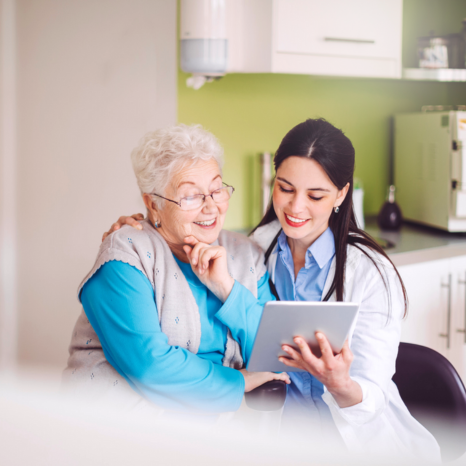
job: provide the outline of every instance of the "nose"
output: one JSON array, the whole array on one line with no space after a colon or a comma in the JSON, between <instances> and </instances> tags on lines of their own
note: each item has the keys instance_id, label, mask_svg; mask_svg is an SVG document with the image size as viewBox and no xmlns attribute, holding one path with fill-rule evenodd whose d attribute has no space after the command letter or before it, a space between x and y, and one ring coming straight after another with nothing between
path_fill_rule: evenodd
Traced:
<instances>
[{"instance_id":1,"label":"nose","mask_svg":"<svg viewBox=\"0 0 466 466\"><path fill-rule=\"evenodd\" d=\"M203 208L204 213L216 213L218 212L218 208L211 195L207 196L206 195L205 202Z\"/></svg>"},{"instance_id":2,"label":"nose","mask_svg":"<svg viewBox=\"0 0 466 466\"><path fill-rule=\"evenodd\" d=\"M307 196L299 193L295 193L292 198L290 202L290 208L291 212L297 214L303 211L307 203Z\"/></svg>"}]
</instances>

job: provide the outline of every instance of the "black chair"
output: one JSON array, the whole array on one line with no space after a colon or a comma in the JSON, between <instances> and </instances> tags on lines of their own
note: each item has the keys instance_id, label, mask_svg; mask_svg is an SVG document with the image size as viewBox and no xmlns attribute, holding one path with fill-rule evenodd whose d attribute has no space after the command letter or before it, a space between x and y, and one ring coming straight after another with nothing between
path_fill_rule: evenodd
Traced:
<instances>
[{"instance_id":1,"label":"black chair","mask_svg":"<svg viewBox=\"0 0 466 466\"><path fill-rule=\"evenodd\" d=\"M283 406L285 401L287 388L286 387L286 383L282 381L270 381L245 394L246 405L252 409L259 411L275 411L280 410Z\"/></svg>"},{"instance_id":2,"label":"black chair","mask_svg":"<svg viewBox=\"0 0 466 466\"><path fill-rule=\"evenodd\" d=\"M430 431L440 445L443 461L453 461L466 452L466 390L456 370L448 360L436 351L423 346L407 343L400 343L396 366L396 371L393 380L397 386L403 401L414 418Z\"/></svg>"}]
</instances>

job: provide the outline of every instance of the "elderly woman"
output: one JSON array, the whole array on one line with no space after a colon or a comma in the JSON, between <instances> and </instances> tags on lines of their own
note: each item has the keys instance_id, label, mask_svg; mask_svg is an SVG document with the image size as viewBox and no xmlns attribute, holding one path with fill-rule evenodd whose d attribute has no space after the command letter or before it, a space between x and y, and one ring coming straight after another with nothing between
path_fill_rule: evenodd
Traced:
<instances>
[{"instance_id":1,"label":"elderly woman","mask_svg":"<svg viewBox=\"0 0 466 466\"><path fill-rule=\"evenodd\" d=\"M236 411L245 393L270 380L277 379L289 382L287 374L249 373L243 368L250 354L264 303L272 298L268 283L268 275L260 248L241 235L221 230L234 188L222 182L222 150L215 137L198 126L179 125L146 134L132 154L132 163L147 211L148 220L142 222L140 231L126 226L106 238L102 244L95 264L77 290L83 309L73 332L66 377L83 388L104 381L109 390L117 390L126 383L141 396L161 407L168 409L190 409L212 412Z\"/></svg>"}]
</instances>

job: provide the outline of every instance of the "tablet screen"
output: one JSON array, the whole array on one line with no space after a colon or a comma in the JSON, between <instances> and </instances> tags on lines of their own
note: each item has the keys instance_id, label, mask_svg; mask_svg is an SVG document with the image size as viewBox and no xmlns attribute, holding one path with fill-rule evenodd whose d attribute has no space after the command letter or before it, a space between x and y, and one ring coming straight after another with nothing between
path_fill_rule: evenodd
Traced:
<instances>
[{"instance_id":1,"label":"tablet screen","mask_svg":"<svg viewBox=\"0 0 466 466\"><path fill-rule=\"evenodd\" d=\"M320 331L326 336L335 354L339 353L355 320L359 305L354 303L336 302L272 301L265 305L249 362L247 366L248 371L292 372L301 370L287 366L278 360L278 356L288 356L281 348L282 343L295 347L292 337L301 336L310 345L311 349L316 356L321 357L320 349L315 336L315 332Z\"/></svg>"}]
</instances>

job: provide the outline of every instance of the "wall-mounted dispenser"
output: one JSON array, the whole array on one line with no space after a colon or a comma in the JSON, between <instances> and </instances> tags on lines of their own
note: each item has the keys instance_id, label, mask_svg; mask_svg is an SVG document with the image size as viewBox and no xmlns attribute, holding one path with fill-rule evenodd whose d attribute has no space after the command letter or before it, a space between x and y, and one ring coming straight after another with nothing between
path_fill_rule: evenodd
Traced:
<instances>
[{"instance_id":1,"label":"wall-mounted dispenser","mask_svg":"<svg viewBox=\"0 0 466 466\"><path fill-rule=\"evenodd\" d=\"M205 83L224 76L228 63L228 42L226 28L226 0L181 0L181 26L180 30L181 36L180 52L181 68L184 72L192 73L192 77L188 78L187 85L197 90Z\"/></svg>"}]
</instances>

